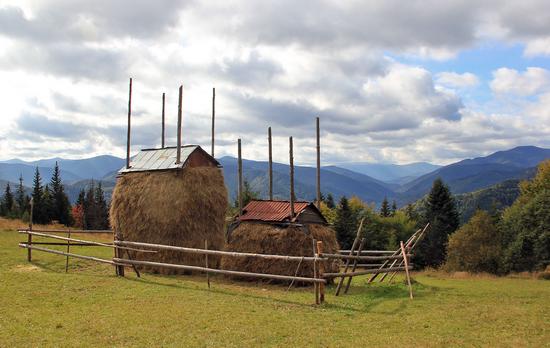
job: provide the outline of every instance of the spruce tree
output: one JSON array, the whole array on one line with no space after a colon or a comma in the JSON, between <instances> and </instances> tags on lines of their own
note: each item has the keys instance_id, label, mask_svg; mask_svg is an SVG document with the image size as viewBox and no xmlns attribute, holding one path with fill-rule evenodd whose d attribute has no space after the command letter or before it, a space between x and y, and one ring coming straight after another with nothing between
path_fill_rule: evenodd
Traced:
<instances>
[{"instance_id":1,"label":"spruce tree","mask_svg":"<svg viewBox=\"0 0 550 348\"><path fill-rule=\"evenodd\" d=\"M385 217L389 217L391 214L388 199L387 201L387 197L385 197L382 203L380 211L380 216Z\"/></svg>"},{"instance_id":2,"label":"spruce tree","mask_svg":"<svg viewBox=\"0 0 550 348\"><path fill-rule=\"evenodd\" d=\"M35 173L33 181L33 190L32 194L33 206L33 222L38 223L47 223L47 218L45 215L45 210L43 202L43 190L40 173L37 166Z\"/></svg>"},{"instance_id":3,"label":"spruce tree","mask_svg":"<svg viewBox=\"0 0 550 348\"><path fill-rule=\"evenodd\" d=\"M14 198L12 193L11 190L9 182L6 185L3 198L1 204L1 209L2 215L7 216L11 216L14 206Z\"/></svg>"},{"instance_id":4,"label":"spruce tree","mask_svg":"<svg viewBox=\"0 0 550 348\"><path fill-rule=\"evenodd\" d=\"M325 202L328 208L333 209L335 208L335 204L334 199L331 193L328 193L327 198L326 196Z\"/></svg>"},{"instance_id":5,"label":"spruce tree","mask_svg":"<svg viewBox=\"0 0 550 348\"><path fill-rule=\"evenodd\" d=\"M84 229L96 229L98 218L98 212L97 205L95 199L95 184L92 180L86 192L84 200Z\"/></svg>"},{"instance_id":6,"label":"spruce tree","mask_svg":"<svg viewBox=\"0 0 550 348\"><path fill-rule=\"evenodd\" d=\"M26 196L23 184L23 179L22 175L20 175L19 182L16 192L16 196L17 212L18 217L21 217L27 209L27 205L28 197Z\"/></svg>"},{"instance_id":7,"label":"spruce tree","mask_svg":"<svg viewBox=\"0 0 550 348\"><path fill-rule=\"evenodd\" d=\"M52 193L52 214L51 218L58 221L60 223L65 225L69 225L71 221L70 209L70 205L68 197L64 191L64 186L63 186L59 168L58 163L56 162L50 184Z\"/></svg>"},{"instance_id":8,"label":"spruce tree","mask_svg":"<svg viewBox=\"0 0 550 348\"><path fill-rule=\"evenodd\" d=\"M45 185L42 197L44 219L42 223L51 223L54 212L54 201L53 194L49 187L49 185Z\"/></svg>"},{"instance_id":9,"label":"spruce tree","mask_svg":"<svg viewBox=\"0 0 550 348\"><path fill-rule=\"evenodd\" d=\"M97 209L97 219L95 229L109 229L109 215L108 206L104 196L104 191L103 191L101 182L99 182L95 190L94 198Z\"/></svg>"},{"instance_id":10,"label":"spruce tree","mask_svg":"<svg viewBox=\"0 0 550 348\"><path fill-rule=\"evenodd\" d=\"M421 243L418 245L415 257L415 264L422 266L438 267L445 261L448 236L454 232L459 226L459 216L452 196L449 189L439 177L434 182L428 197L426 211L423 217L424 222L429 222L430 226Z\"/></svg>"},{"instance_id":11,"label":"spruce tree","mask_svg":"<svg viewBox=\"0 0 550 348\"><path fill-rule=\"evenodd\" d=\"M336 210L336 218L334 226L337 236L338 241L341 248L346 249L350 249L352 245L354 237L355 231L355 220L347 198L344 195L340 200L339 204Z\"/></svg>"},{"instance_id":12,"label":"spruce tree","mask_svg":"<svg viewBox=\"0 0 550 348\"><path fill-rule=\"evenodd\" d=\"M391 216L394 216L397 210L397 205L395 200L393 200L390 213Z\"/></svg>"}]
</instances>

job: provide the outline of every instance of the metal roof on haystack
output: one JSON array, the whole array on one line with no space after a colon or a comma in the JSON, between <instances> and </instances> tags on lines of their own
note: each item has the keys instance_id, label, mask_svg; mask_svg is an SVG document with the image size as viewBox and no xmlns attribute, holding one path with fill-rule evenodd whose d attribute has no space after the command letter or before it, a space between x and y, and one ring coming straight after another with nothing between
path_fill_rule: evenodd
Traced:
<instances>
[{"instance_id":1,"label":"metal roof on haystack","mask_svg":"<svg viewBox=\"0 0 550 348\"><path fill-rule=\"evenodd\" d=\"M180 163L176 163L177 155L177 147L168 147L157 149L144 149L131 159L129 168L123 167L118 173L120 174L132 172L154 171L161 170L172 170L181 169L185 167L189 158L194 152L199 151L204 155L208 156L210 160L220 167L220 163L198 145L185 145L181 147L181 158Z\"/></svg>"},{"instance_id":2,"label":"metal roof on haystack","mask_svg":"<svg viewBox=\"0 0 550 348\"><path fill-rule=\"evenodd\" d=\"M277 222L290 222L290 201L258 200L251 200L243 209L243 214L238 219L241 221L254 221ZM294 202L295 216L293 222L302 213L309 208L313 209L322 219L325 223L327 221L322 214L313 203L305 201Z\"/></svg>"}]
</instances>

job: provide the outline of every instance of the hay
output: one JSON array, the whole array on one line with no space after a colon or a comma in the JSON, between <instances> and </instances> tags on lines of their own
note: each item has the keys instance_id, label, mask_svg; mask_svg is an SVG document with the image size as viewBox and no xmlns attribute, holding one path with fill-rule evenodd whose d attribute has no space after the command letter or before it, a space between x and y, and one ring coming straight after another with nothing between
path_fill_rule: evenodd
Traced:
<instances>
[{"instance_id":1,"label":"hay","mask_svg":"<svg viewBox=\"0 0 550 348\"><path fill-rule=\"evenodd\" d=\"M331 228L318 224L309 224L302 227L297 226L285 227L271 224L254 222L243 222L237 228L233 230L224 249L229 251L298 256L313 256L312 239L323 241L324 245L324 251L328 253L338 253L339 247L335 233ZM296 271L299 261L268 260L251 257L235 257L223 256L221 262L221 269L285 275L294 275ZM297 276L306 277L313 277L313 262L302 262ZM338 272L340 264L336 261L325 262L325 272Z\"/></svg>"},{"instance_id":2,"label":"hay","mask_svg":"<svg viewBox=\"0 0 550 348\"><path fill-rule=\"evenodd\" d=\"M111 226L124 240L142 242L199 248L204 248L204 239L208 240L209 248L221 250L224 243L224 219L228 203L227 192L220 169L209 167L194 167L176 171L126 173L118 179L112 197L110 216ZM132 257L141 260L202 266L205 265L204 255L191 254L164 250L156 254L144 253L132 253ZM164 274L185 273L180 270L161 268L143 268L147 271ZM209 257L211 267L219 264L219 258Z\"/></svg>"}]
</instances>

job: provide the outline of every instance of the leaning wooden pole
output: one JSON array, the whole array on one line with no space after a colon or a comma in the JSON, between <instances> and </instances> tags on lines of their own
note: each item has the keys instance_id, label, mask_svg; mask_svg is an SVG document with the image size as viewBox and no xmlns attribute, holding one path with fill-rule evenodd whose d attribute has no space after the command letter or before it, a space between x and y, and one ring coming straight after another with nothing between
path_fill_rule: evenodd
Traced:
<instances>
[{"instance_id":1,"label":"leaning wooden pole","mask_svg":"<svg viewBox=\"0 0 550 348\"><path fill-rule=\"evenodd\" d=\"M176 164L182 163L181 162L181 138L182 116L182 90L183 86L179 87L178 108L178 112L177 133L177 151Z\"/></svg>"},{"instance_id":2,"label":"leaning wooden pole","mask_svg":"<svg viewBox=\"0 0 550 348\"><path fill-rule=\"evenodd\" d=\"M408 261L406 252L403 241L401 241L400 244L401 252L403 256L404 266L405 264L405 270L408 286L409 290L410 298L413 299L412 287L410 278Z\"/></svg>"},{"instance_id":3,"label":"leaning wooden pole","mask_svg":"<svg viewBox=\"0 0 550 348\"><path fill-rule=\"evenodd\" d=\"M366 242L366 238L362 238L359 246L356 253L359 256L364 247ZM348 279L346 286L344 290L344 292L346 295L350 287L352 281L352 277L350 276ZM359 260L354 260L353 267L352 265L351 273L355 272L357 267L358 261Z\"/></svg>"},{"instance_id":4,"label":"leaning wooden pole","mask_svg":"<svg viewBox=\"0 0 550 348\"><path fill-rule=\"evenodd\" d=\"M316 119L316 160L317 164L316 173L317 205L317 208L321 209L321 204L320 171L320 120L318 116Z\"/></svg>"},{"instance_id":5,"label":"leaning wooden pole","mask_svg":"<svg viewBox=\"0 0 550 348\"><path fill-rule=\"evenodd\" d=\"M162 119L161 124L162 122L161 129L161 148L165 148L165 93L163 93L162 96Z\"/></svg>"},{"instance_id":6,"label":"leaning wooden pole","mask_svg":"<svg viewBox=\"0 0 550 348\"><path fill-rule=\"evenodd\" d=\"M132 78L130 78L129 83L129 91L128 106L127 127L127 144L126 165L126 169L130 168L130 158L131 136L131 112L132 90Z\"/></svg>"},{"instance_id":7,"label":"leaning wooden pole","mask_svg":"<svg viewBox=\"0 0 550 348\"><path fill-rule=\"evenodd\" d=\"M295 215L294 202L295 197L294 190L294 171L293 150L293 140L292 136L290 137L289 138L289 149L290 171L290 218L291 222L293 220Z\"/></svg>"},{"instance_id":8,"label":"leaning wooden pole","mask_svg":"<svg viewBox=\"0 0 550 348\"><path fill-rule=\"evenodd\" d=\"M238 202L239 216L242 216L243 202L242 192L243 190L243 179L242 160L241 143L241 139L238 139Z\"/></svg>"},{"instance_id":9,"label":"leaning wooden pole","mask_svg":"<svg viewBox=\"0 0 550 348\"><path fill-rule=\"evenodd\" d=\"M211 130L211 156L214 157L215 136L215 88L213 88L212 91L212 111Z\"/></svg>"},{"instance_id":10,"label":"leaning wooden pole","mask_svg":"<svg viewBox=\"0 0 550 348\"><path fill-rule=\"evenodd\" d=\"M269 200L273 200L273 181L272 160L272 136L271 127L268 127L268 171L269 191Z\"/></svg>"},{"instance_id":11,"label":"leaning wooden pole","mask_svg":"<svg viewBox=\"0 0 550 348\"><path fill-rule=\"evenodd\" d=\"M354 253L357 247L360 240L361 233L365 217L361 219L361 220L354 240L350 251L350 255L354 255ZM344 277L342 277L339 281L339 282L336 289L335 295L338 296L339 294L344 281ZM351 260L347 258L344 269L344 274L348 270ZM357 254L358 257L361 254Z\"/></svg>"}]
</instances>

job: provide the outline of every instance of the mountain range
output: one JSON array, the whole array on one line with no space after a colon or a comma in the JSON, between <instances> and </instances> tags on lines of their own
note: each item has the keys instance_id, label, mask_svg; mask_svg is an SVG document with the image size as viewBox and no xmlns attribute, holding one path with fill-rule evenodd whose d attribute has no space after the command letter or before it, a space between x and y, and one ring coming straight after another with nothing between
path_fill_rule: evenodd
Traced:
<instances>
[{"instance_id":1,"label":"mountain range","mask_svg":"<svg viewBox=\"0 0 550 348\"><path fill-rule=\"evenodd\" d=\"M321 167L321 189L324 194L330 193L337 199L344 195L349 197L355 195L367 202L378 204L386 197L390 200L396 200L399 206L418 200L428 192L434 180L439 177L448 185L454 194L464 194L485 189L508 180L519 180L532 176L537 163L550 158L550 150L532 146L521 146L509 150L496 152L488 156L464 160L444 166L439 166L428 163L414 163L405 165L362 163L356 162ZM90 184L91 180L101 181L108 198L116 181L116 172L124 165L125 160L117 157L104 155L87 159L71 160L58 158L27 162L16 159L0 162L0 187L2 191L7 181L14 185L22 174L25 186L30 187L36 167L40 170L44 183L49 182L54 165L57 160L71 201L75 200L80 189ZM267 162L261 161L243 160L243 173L253 190L259 192L261 197L267 197L268 183ZM295 189L297 198L311 200L315 199L315 167L295 166ZM276 198L284 199L289 196L289 165L273 163L274 193ZM223 157L218 160L222 164L226 184L231 200L235 199L237 188L237 159L232 157Z\"/></svg>"}]
</instances>

